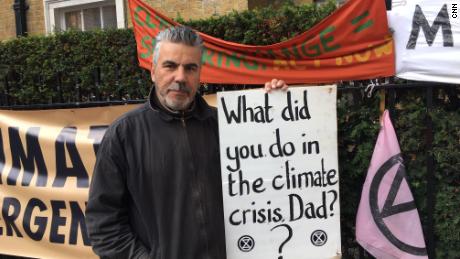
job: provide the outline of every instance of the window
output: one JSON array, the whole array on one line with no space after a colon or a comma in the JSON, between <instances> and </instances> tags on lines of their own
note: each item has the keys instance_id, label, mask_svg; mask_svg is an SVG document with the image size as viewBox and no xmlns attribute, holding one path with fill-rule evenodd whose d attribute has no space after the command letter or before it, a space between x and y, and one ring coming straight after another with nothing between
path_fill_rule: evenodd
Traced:
<instances>
[{"instance_id":1,"label":"window","mask_svg":"<svg viewBox=\"0 0 460 259\"><path fill-rule=\"evenodd\" d=\"M100 5L96 6L92 5L88 6L82 6L66 8L57 8L55 11L55 30L64 30L73 29L77 30L86 31L94 29L102 29L117 28L116 12L116 8L114 4L109 3L106 5Z\"/></svg>"},{"instance_id":2,"label":"window","mask_svg":"<svg viewBox=\"0 0 460 259\"><path fill-rule=\"evenodd\" d=\"M86 31L96 29L125 28L124 5L122 0L44 0L45 6L45 15L46 29L47 33L58 31L73 29L77 30Z\"/></svg>"}]
</instances>

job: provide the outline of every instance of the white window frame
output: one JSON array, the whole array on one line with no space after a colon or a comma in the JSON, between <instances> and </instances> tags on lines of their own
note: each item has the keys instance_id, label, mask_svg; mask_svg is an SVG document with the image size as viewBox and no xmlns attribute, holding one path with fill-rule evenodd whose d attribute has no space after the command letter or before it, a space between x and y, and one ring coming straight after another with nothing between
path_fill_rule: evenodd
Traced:
<instances>
[{"instance_id":1,"label":"white window frame","mask_svg":"<svg viewBox=\"0 0 460 259\"><path fill-rule=\"evenodd\" d=\"M58 27L64 30L67 30L65 19L65 13L75 11L80 11L80 13L82 24L82 30L86 32L86 29L84 23L84 17L83 19L84 14L83 14L82 10L87 9L98 8L99 11L101 28L104 28L103 14L102 7L111 6L113 6L113 3L109 1L110 2L103 2L102 4L96 3L94 3L82 6L80 5L67 8L63 10L56 11L55 14L59 11L59 25Z\"/></svg>"},{"instance_id":2,"label":"white window frame","mask_svg":"<svg viewBox=\"0 0 460 259\"><path fill-rule=\"evenodd\" d=\"M65 24L65 19L63 14L58 22L60 22L60 26L56 26L56 16L61 8L65 8L65 11L79 10L103 5L109 5L106 0L44 0L44 7L46 34L50 34L53 33L56 27L64 28L63 23ZM125 15L125 9L124 0L114 0L116 9L117 23L117 28L126 28ZM85 4L84 8L81 7Z\"/></svg>"}]
</instances>

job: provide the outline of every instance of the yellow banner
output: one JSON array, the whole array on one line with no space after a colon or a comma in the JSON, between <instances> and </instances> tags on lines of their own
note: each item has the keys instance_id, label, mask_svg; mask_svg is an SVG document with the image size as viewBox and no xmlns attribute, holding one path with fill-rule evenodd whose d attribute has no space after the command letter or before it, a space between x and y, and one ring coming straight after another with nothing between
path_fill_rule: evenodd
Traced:
<instances>
[{"instance_id":1,"label":"yellow banner","mask_svg":"<svg viewBox=\"0 0 460 259\"><path fill-rule=\"evenodd\" d=\"M91 248L84 217L90 181L95 161L95 156L100 142L106 129L111 122L122 114L138 106L136 105L126 105L94 108L29 111L12 111L0 110L0 254L5 254L44 258L97 258Z\"/></svg>"}]
</instances>

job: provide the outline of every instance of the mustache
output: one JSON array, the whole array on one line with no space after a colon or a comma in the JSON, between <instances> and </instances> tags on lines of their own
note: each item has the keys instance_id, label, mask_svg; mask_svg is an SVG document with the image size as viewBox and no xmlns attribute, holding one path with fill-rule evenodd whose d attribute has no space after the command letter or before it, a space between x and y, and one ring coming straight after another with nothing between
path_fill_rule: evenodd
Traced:
<instances>
[{"instance_id":1,"label":"mustache","mask_svg":"<svg viewBox=\"0 0 460 259\"><path fill-rule=\"evenodd\" d=\"M177 82L173 83L168 87L168 90L179 91L185 92L187 93L191 93L191 89L187 87L185 83L182 82L176 83Z\"/></svg>"}]
</instances>

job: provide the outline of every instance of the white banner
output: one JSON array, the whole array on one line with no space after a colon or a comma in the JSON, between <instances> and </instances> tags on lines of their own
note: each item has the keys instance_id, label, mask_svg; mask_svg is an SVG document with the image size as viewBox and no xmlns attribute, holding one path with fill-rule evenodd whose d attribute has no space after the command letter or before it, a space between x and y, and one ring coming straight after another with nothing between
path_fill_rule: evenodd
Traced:
<instances>
[{"instance_id":1,"label":"white banner","mask_svg":"<svg viewBox=\"0 0 460 259\"><path fill-rule=\"evenodd\" d=\"M227 249L228 259L254 259L341 258L338 156L337 147L336 86L316 86L312 87L290 88L288 92L275 91L267 95L261 90L222 92L218 93L219 128L220 134L221 160Z\"/></svg>"},{"instance_id":2,"label":"white banner","mask_svg":"<svg viewBox=\"0 0 460 259\"><path fill-rule=\"evenodd\" d=\"M392 10L388 12L389 26L394 32L394 36L396 52L396 76L411 80L440 82L449 83L460 83L460 19L459 14L460 0L392 0Z\"/></svg>"}]
</instances>

